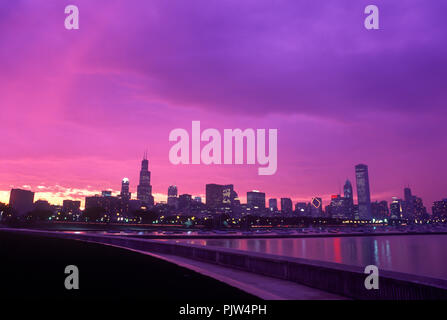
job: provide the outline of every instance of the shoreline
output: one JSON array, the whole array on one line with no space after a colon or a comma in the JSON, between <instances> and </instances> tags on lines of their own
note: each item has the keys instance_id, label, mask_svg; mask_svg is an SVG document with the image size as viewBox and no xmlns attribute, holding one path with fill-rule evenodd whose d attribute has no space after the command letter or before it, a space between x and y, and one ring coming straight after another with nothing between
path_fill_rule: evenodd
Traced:
<instances>
[{"instance_id":1,"label":"shoreline","mask_svg":"<svg viewBox=\"0 0 447 320\"><path fill-rule=\"evenodd\" d=\"M73 233L79 234L90 233L101 235L119 236L143 239L259 239L282 238L323 238L346 237L372 237L395 236L433 235L447 235L447 231L407 231L371 232L324 232L314 233L310 232L302 233L284 233L272 231L259 233L254 232L238 231L234 230L216 233L212 230L204 232L202 230L189 230L187 229L174 231L162 230L150 230L144 229L132 230L126 229L122 230L110 228L93 229L83 228L59 229L47 228L39 226L28 226L12 227L0 225L0 230L4 229L17 230L31 230L53 232L64 233L68 234ZM186 234L189 232L203 232L198 234ZM150 233L160 232L161 234L150 234ZM175 232L174 234L168 233L163 234L165 232ZM147 234L137 234L143 232L147 232Z\"/></svg>"},{"instance_id":2,"label":"shoreline","mask_svg":"<svg viewBox=\"0 0 447 320\"><path fill-rule=\"evenodd\" d=\"M380 290L365 290L364 283L365 275L362 267L329 262L281 256L255 252L248 252L234 249L215 247L207 247L191 244L181 244L174 241L162 241L112 235L88 233L71 233L49 232L40 230L16 229L3 230L21 234L31 234L60 239L71 239L125 247L136 250L181 257L244 271L293 282L353 299L406 300L435 299L447 299L447 280L393 271L382 270L380 277L381 281Z\"/></svg>"},{"instance_id":3,"label":"shoreline","mask_svg":"<svg viewBox=\"0 0 447 320\"><path fill-rule=\"evenodd\" d=\"M345 237L366 237L385 236L389 236L422 235L447 235L447 232L423 232L425 233L417 232L392 232L388 233L342 233L336 234L332 233L324 234L298 234L294 235L286 234L279 234L269 235L265 234L253 235L190 235L186 236L180 235L166 235L162 236L140 235L134 235L116 234L116 235L135 238L150 239L264 239L287 238L322 238Z\"/></svg>"}]
</instances>

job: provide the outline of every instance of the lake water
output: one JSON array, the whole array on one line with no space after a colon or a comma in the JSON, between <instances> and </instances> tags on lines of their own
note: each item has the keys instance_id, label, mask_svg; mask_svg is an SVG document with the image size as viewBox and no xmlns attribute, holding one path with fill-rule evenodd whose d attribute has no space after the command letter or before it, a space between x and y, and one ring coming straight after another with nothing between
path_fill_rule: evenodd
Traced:
<instances>
[{"instance_id":1,"label":"lake water","mask_svg":"<svg viewBox=\"0 0 447 320\"><path fill-rule=\"evenodd\" d=\"M447 235L401 235L397 236L386 236L311 238L265 239L210 239L178 240L186 243L210 246L214 246L286 256L339 263L351 265L364 266L372 264L377 266L381 269L401 272L438 278L447 279Z\"/></svg>"}]
</instances>

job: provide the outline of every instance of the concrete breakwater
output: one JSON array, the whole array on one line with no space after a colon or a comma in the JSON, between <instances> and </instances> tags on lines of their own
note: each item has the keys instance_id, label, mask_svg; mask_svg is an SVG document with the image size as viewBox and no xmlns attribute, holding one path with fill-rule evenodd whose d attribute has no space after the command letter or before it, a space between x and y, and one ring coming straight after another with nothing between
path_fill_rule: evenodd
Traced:
<instances>
[{"instance_id":1,"label":"concrete breakwater","mask_svg":"<svg viewBox=\"0 0 447 320\"><path fill-rule=\"evenodd\" d=\"M73 239L113 245L138 250L156 253L166 254L188 258L228 267L303 284L318 289L356 299L392 299L396 300L425 299L447 299L447 280L437 279L395 272L380 270L379 290L366 290L364 283L366 276L362 267L352 266L328 262L314 261L303 259L214 247L206 247L188 244L181 244L168 240L164 241L95 234L79 234L20 229L7 229L13 232L22 232L49 237Z\"/></svg>"}]
</instances>

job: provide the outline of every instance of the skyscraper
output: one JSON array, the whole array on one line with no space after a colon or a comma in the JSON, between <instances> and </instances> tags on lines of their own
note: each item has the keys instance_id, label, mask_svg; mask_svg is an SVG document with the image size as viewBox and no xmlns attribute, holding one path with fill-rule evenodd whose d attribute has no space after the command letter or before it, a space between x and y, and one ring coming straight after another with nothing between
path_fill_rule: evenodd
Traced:
<instances>
[{"instance_id":1,"label":"skyscraper","mask_svg":"<svg viewBox=\"0 0 447 320\"><path fill-rule=\"evenodd\" d=\"M124 202L125 201L129 201L131 197L131 195L129 191L129 179L127 178L123 178L121 187L121 191L120 195Z\"/></svg>"},{"instance_id":2,"label":"skyscraper","mask_svg":"<svg viewBox=\"0 0 447 320\"><path fill-rule=\"evenodd\" d=\"M219 208L223 206L229 206L233 203L235 192L234 194L233 185L226 185L210 184L206 184L206 205L212 208Z\"/></svg>"},{"instance_id":3,"label":"skyscraper","mask_svg":"<svg viewBox=\"0 0 447 320\"><path fill-rule=\"evenodd\" d=\"M129 191L129 179L127 178L123 178L121 188L120 198L121 198L122 213L126 214L127 213L129 212L129 202L131 198L131 194Z\"/></svg>"},{"instance_id":4,"label":"skyscraper","mask_svg":"<svg viewBox=\"0 0 447 320\"><path fill-rule=\"evenodd\" d=\"M347 179L344 185L344 195L343 200L344 214L346 218L352 218L354 213L353 189L351 183L349 179Z\"/></svg>"},{"instance_id":5,"label":"skyscraper","mask_svg":"<svg viewBox=\"0 0 447 320\"><path fill-rule=\"evenodd\" d=\"M152 187L150 183L151 175L150 171L148 169L148 165L147 154L145 154L144 158L143 158L141 166L139 184L137 188L137 199L141 201L142 201L143 204L149 205L153 205L154 203L154 199L152 195Z\"/></svg>"},{"instance_id":6,"label":"skyscraper","mask_svg":"<svg viewBox=\"0 0 447 320\"><path fill-rule=\"evenodd\" d=\"M307 203L303 202L299 202L295 204L295 212L300 215L305 216L310 214L310 207L311 205Z\"/></svg>"},{"instance_id":7,"label":"skyscraper","mask_svg":"<svg viewBox=\"0 0 447 320\"><path fill-rule=\"evenodd\" d=\"M359 212L359 219L371 219L372 217L371 207L370 192L368 172L368 166L363 164L359 164L355 166L356 180L358 200Z\"/></svg>"},{"instance_id":8,"label":"skyscraper","mask_svg":"<svg viewBox=\"0 0 447 320\"><path fill-rule=\"evenodd\" d=\"M85 199L85 207L86 211L90 210L100 210L102 216L98 218L104 218L108 220L116 220L119 216L123 209L122 206L122 202L120 198L112 195L107 192L102 192L102 195L88 196Z\"/></svg>"},{"instance_id":9,"label":"skyscraper","mask_svg":"<svg viewBox=\"0 0 447 320\"><path fill-rule=\"evenodd\" d=\"M327 217L338 218L342 219L347 217L345 203L345 198L340 196L341 195L332 195L330 204L326 207L326 213Z\"/></svg>"},{"instance_id":10,"label":"skyscraper","mask_svg":"<svg viewBox=\"0 0 447 320\"><path fill-rule=\"evenodd\" d=\"M249 191L251 192L247 192L247 203L248 205L258 209L265 209L265 193L257 191Z\"/></svg>"},{"instance_id":11,"label":"skyscraper","mask_svg":"<svg viewBox=\"0 0 447 320\"><path fill-rule=\"evenodd\" d=\"M353 190L351 182L347 179L344 185L344 189L343 187L344 192L344 196L346 204L349 205L353 206Z\"/></svg>"},{"instance_id":12,"label":"skyscraper","mask_svg":"<svg viewBox=\"0 0 447 320\"><path fill-rule=\"evenodd\" d=\"M447 217L447 199L445 199L438 201L434 201L432 209L432 212L433 216L438 218Z\"/></svg>"},{"instance_id":13,"label":"skyscraper","mask_svg":"<svg viewBox=\"0 0 447 320\"><path fill-rule=\"evenodd\" d=\"M426 207L423 204L422 198L415 196L414 195L414 199L413 206L414 204L413 210L415 217L423 218L423 217L427 218L428 216Z\"/></svg>"},{"instance_id":14,"label":"skyscraper","mask_svg":"<svg viewBox=\"0 0 447 320\"><path fill-rule=\"evenodd\" d=\"M404 198L405 202L404 213L406 218L410 218L414 216L414 197L411 192L411 190L409 187L405 187L407 188L404 188Z\"/></svg>"},{"instance_id":15,"label":"skyscraper","mask_svg":"<svg viewBox=\"0 0 447 320\"><path fill-rule=\"evenodd\" d=\"M310 212L311 217L323 217L323 205L322 198L320 197L315 197L311 199Z\"/></svg>"},{"instance_id":16,"label":"skyscraper","mask_svg":"<svg viewBox=\"0 0 447 320\"><path fill-rule=\"evenodd\" d=\"M292 213L293 209L293 207L292 200L289 198L281 198L281 211L284 213L289 214L287 213Z\"/></svg>"},{"instance_id":17,"label":"skyscraper","mask_svg":"<svg viewBox=\"0 0 447 320\"><path fill-rule=\"evenodd\" d=\"M23 215L33 210L34 192L28 190L16 189L12 189L10 193L10 195L9 204L14 211L19 215Z\"/></svg>"},{"instance_id":18,"label":"skyscraper","mask_svg":"<svg viewBox=\"0 0 447 320\"><path fill-rule=\"evenodd\" d=\"M376 219L382 219L389 218L390 214L389 213L388 205L387 201L379 201L381 202L376 201L371 203L372 217Z\"/></svg>"},{"instance_id":19,"label":"skyscraper","mask_svg":"<svg viewBox=\"0 0 447 320\"><path fill-rule=\"evenodd\" d=\"M191 205L192 200L192 196L188 194L181 194L178 198L178 209L182 211L183 213L188 214L189 214L189 210Z\"/></svg>"},{"instance_id":20,"label":"skyscraper","mask_svg":"<svg viewBox=\"0 0 447 320\"><path fill-rule=\"evenodd\" d=\"M269 210L272 212L274 212L278 210L277 200L276 198L273 198L269 199Z\"/></svg>"},{"instance_id":21,"label":"skyscraper","mask_svg":"<svg viewBox=\"0 0 447 320\"><path fill-rule=\"evenodd\" d=\"M401 218L402 216L402 199L400 199L396 197L392 197L392 201L390 205L390 217L394 219Z\"/></svg>"},{"instance_id":22,"label":"skyscraper","mask_svg":"<svg viewBox=\"0 0 447 320\"><path fill-rule=\"evenodd\" d=\"M172 207L177 207L178 201L177 194L178 196L178 190L176 186L174 185L172 185L168 187L168 193L167 204Z\"/></svg>"}]
</instances>

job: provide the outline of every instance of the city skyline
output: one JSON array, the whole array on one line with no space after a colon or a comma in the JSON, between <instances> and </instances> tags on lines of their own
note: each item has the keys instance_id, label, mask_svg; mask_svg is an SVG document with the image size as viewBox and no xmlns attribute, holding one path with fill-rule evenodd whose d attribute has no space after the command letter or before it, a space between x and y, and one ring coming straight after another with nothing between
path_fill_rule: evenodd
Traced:
<instances>
[{"instance_id":1,"label":"city skyline","mask_svg":"<svg viewBox=\"0 0 447 320\"><path fill-rule=\"evenodd\" d=\"M67 301L74 309L91 300L105 313L116 300L127 313L139 308L167 319L260 318L284 319L300 312L298 308L307 301L424 301L447 300L447 89L447 0L334 0L215 0L66 0L0 0L0 256L6 257L0 268L6 303L50 305ZM341 303L340 314L350 313Z\"/></svg>"},{"instance_id":2,"label":"city skyline","mask_svg":"<svg viewBox=\"0 0 447 320\"><path fill-rule=\"evenodd\" d=\"M111 191L115 194L120 194L123 179L128 179L129 189L132 199L137 199L138 182L140 173L138 171L137 174L123 175L118 182L112 183L110 185L102 184L97 189L90 187L84 190L56 185L54 186L48 186L38 185L32 186L28 184L20 185L10 185L8 190L0 190L0 202L4 203L8 203L10 190L15 188L33 191L36 195L36 200L46 200L53 204L60 205L63 200L80 200L84 206L85 196L92 196L98 194L105 190ZM259 188L246 189L246 193L255 190L260 190L266 193L267 198L275 198L280 199L283 195L291 198L294 203L304 201L308 201L316 196L321 197L325 203L330 202L332 196L338 194L343 195L343 185L346 181L340 181L340 185L332 187L333 192L310 194L307 196L300 196L286 195L275 192L268 192ZM392 197L405 198L404 189L408 187L413 188L413 191L419 189L411 185L402 185L396 193L392 193L387 197L377 193L371 192L371 201L378 201L382 200L391 201ZM165 182L166 190L162 191L158 188L154 188L158 191L152 193L156 203L167 201L169 186L175 185L180 190L179 194L186 193L180 191L185 189L177 184ZM197 188L201 191L195 192L188 192L194 196L206 197L205 183L211 183L203 181L202 185ZM352 194L354 201L358 202L357 190ZM345 178L350 181L356 181L354 172L351 177ZM244 193L238 196L242 200L246 202L246 194ZM439 198L434 198L434 201L445 198L443 194ZM213 182L223 184L218 180ZM422 192L415 191L419 194ZM133 179L127 177L135 177ZM50 195L54 193L56 196ZM68 190L68 193L63 192Z\"/></svg>"},{"instance_id":3,"label":"city skyline","mask_svg":"<svg viewBox=\"0 0 447 320\"><path fill-rule=\"evenodd\" d=\"M326 212L326 206L333 205L335 200L341 200L340 205L346 206L352 210L355 202L359 208L359 217L365 219L372 219L371 203L373 203L369 187L369 181L368 166L364 164L358 164L354 166L356 179L355 189L358 196L355 197L352 185L348 177L343 185L343 192L336 193L332 193L328 201L318 196L314 196L310 199L301 199L297 200L286 195L282 195L279 197L273 197L259 190L254 189L239 193L233 184L225 185L217 184L209 182L205 183L205 194L193 194L186 192L178 192L178 187L175 185L169 185L166 194L158 194L161 198L158 200L152 196L151 175L147 153L146 151L140 164L139 183L136 189L136 195L131 191L129 178L124 177L121 182L121 188L119 192L109 188L104 189L94 194L85 195L82 199L76 198L77 199L68 198L62 199L63 202L74 200L81 202L81 210L86 207L87 198L93 198L94 201L97 196L103 195L110 196L118 196L125 201L127 208L129 199L138 200L149 205L154 205L154 203L162 203L177 206L178 197L189 196L190 200L195 199L199 199L212 208L226 202L233 204L235 197L241 204L243 203L266 209L272 208L271 204L274 200L274 207L279 208L283 211L284 206L290 207L290 212L294 211L300 204L309 204L313 203L314 199L318 199L319 205L316 209L329 215L336 214L335 212ZM423 199L413 195L409 186L403 187L403 197L393 196L392 199L376 199L374 203L386 202L387 211L391 209L392 203L398 200L410 204L403 206L399 205L399 209L414 214L413 199L419 199L421 207L425 209L423 205ZM34 197L37 192L33 192L33 197L35 202L39 202L46 201L53 205L61 205L44 198ZM217 197L224 195L222 199L209 199L208 193L215 194L217 191ZM11 199L13 190L21 192L28 189L12 188L9 197ZM172 196L176 198L174 203L169 201ZM351 214L354 212L348 211L343 214ZM429 208L428 213L430 213L430 205L424 204ZM280 202L280 208L278 205L278 199ZM227 200L223 199L227 196Z\"/></svg>"},{"instance_id":4,"label":"city skyline","mask_svg":"<svg viewBox=\"0 0 447 320\"><path fill-rule=\"evenodd\" d=\"M195 7L181 2L153 1L149 4L115 0L113 5L102 1L77 0L81 12L81 29L70 32L63 27L65 3L42 1L5 1L0 4L1 18L0 86L2 90L2 147L0 151L0 201L6 202L11 188L29 185L40 196L59 203L67 197L92 195L110 187L119 192L121 178L129 176L132 194L136 192L138 174L134 168L143 146L148 146L153 171L152 184L155 198L165 197L167 187L172 183L193 194L203 195L206 181L227 184L237 181L237 190L259 189L276 198L286 195L297 201L319 196L325 200L338 193L346 178L354 181L352 166L358 163L368 163L372 200L390 199L394 196L403 197L401 188L408 185L428 203L444 198L447 188L447 142L445 128L447 94L439 80L447 77L445 64L447 29L443 28L447 4L442 1L423 2L414 0L397 3L380 0L382 28L372 33L363 27L365 3L345 0L304 2L285 0L280 6L266 1L226 2L212 4L208 1L197 0ZM176 128L187 128L194 120L200 120L203 128L278 128L278 170L274 176L259 177L253 167L204 165L174 166L169 161L169 132Z\"/></svg>"}]
</instances>

